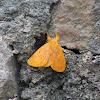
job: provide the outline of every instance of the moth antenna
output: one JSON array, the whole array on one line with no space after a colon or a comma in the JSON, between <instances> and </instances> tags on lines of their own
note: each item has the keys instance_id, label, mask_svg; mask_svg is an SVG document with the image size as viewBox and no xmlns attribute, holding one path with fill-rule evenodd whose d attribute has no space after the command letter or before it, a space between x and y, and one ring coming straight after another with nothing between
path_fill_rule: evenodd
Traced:
<instances>
[{"instance_id":1,"label":"moth antenna","mask_svg":"<svg viewBox=\"0 0 100 100\"><path fill-rule=\"evenodd\" d=\"M51 39L51 38L47 32L47 40L50 41Z\"/></svg>"},{"instance_id":2,"label":"moth antenna","mask_svg":"<svg viewBox=\"0 0 100 100\"><path fill-rule=\"evenodd\" d=\"M56 32L56 39L58 43L59 41L59 36Z\"/></svg>"}]
</instances>

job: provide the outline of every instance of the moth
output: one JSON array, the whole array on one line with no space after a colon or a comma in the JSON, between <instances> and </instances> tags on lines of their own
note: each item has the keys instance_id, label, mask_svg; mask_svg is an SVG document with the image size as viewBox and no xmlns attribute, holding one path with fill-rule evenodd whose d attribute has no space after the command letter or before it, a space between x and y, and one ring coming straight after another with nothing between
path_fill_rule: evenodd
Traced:
<instances>
[{"instance_id":1,"label":"moth","mask_svg":"<svg viewBox=\"0 0 100 100\"><path fill-rule=\"evenodd\" d=\"M63 72L65 70L66 66L66 61L64 56L63 49L59 44L59 36L56 32L56 38L54 38L52 39L47 32L47 38L48 42L42 46L29 58L27 62L28 64L29 65L35 67L47 67L51 66L51 68L57 72Z\"/></svg>"}]
</instances>

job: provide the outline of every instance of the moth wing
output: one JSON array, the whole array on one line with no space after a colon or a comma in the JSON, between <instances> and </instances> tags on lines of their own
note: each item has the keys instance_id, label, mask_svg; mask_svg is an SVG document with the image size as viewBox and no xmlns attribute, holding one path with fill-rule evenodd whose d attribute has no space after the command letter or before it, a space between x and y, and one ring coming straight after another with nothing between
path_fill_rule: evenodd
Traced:
<instances>
[{"instance_id":1,"label":"moth wing","mask_svg":"<svg viewBox=\"0 0 100 100\"><path fill-rule=\"evenodd\" d=\"M54 45L56 46L52 48L52 51L50 55L50 60L51 68L56 71L59 72L63 72L64 71L66 67L66 63L65 59L61 46L57 43Z\"/></svg>"},{"instance_id":2,"label":"moth wing","mask_svg":"<svg viewBox=\"0 0 100 100\"><path fill-rule=\"evenodd\" d=\"M49 43L47 43L45 44L41 47L28 59L27 63L31 66L36 67L40 67L44 66L45 67L49 67L45 65L48 65L49 59L50 54Z\"/></svg>"}]
</instances>

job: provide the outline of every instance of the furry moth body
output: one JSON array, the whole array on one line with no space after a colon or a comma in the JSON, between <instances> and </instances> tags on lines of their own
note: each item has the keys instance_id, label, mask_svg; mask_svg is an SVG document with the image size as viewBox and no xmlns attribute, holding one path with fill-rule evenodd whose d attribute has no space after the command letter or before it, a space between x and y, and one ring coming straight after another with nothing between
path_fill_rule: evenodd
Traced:
<instances>
[{"instance_id":1,"label":"furry moth body","mask_svg":"<svg viewBox=\"0 0 100 100\"><path fill-rule=\"evenodd\" d=\"M56 38L52 39L49 35L48 33L47 36L48 42L42 46L29 58L27 62L30 66L37 67L47 67L51 66L52 69L58 72L63 72L64 71L66 67L66 63L65 58L63 52L63 50L59 44L58 45L59 40L59 36L56 32Z\"/></svg>"}]
</instances>

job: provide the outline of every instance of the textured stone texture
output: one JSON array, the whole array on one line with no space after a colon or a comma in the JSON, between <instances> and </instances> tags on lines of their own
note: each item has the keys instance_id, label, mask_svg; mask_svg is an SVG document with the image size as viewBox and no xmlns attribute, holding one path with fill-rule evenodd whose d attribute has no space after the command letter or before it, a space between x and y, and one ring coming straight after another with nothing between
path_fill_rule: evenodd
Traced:
<instances>
[{"instance_id":1,"label":"textured stone texture","mask_svg":"<svg viewBox=\"0 0 100 100\"><path fill-rule=\"evenodd\" d=\"M16 65L13 55L12 50L10 50L10 49L4 41L2 36L0 34L0 100L4 99L5 97L5 99L15 97L17 96L17 84L15 75L16 73Z\"/></svg>"},{"instance_id":2,"label":"textured stone texture","mask_svg":"<svg viewBox=\"0 0 100 100\"><path fill-rule=\"evenodd\" d=\"M92 31L93 28L92 23L93 23L92 21L93 17L92 13L92 9L94 5L94 0L76 0L78 1L72 0L61 0L61 1L58 5L54 6L54 7L52 11L52 18L49 30L49 33L53 33L58 32L61 38L61 45L66 46L68 47L66 48L74 48L76 49L87 48L88 45L87 44L89 40L89 39L93 32Z\"/></svg>"},{"instance_id":3,"label":"textured stone texture","mask_svg":"<svg viewBox=\"0 0 100 100\"><path fill-rule=\"evenodd\" d=\"M0 3L0 41L6 42L6 48L10 45L13 49L13 53L17 55L17 60L20 64L20 68L17 73L17 78L20 74L19 85L18 89L20 90L19 93L20 100L77 100L100 100L100 41L100 8L100 4L99 0L42 0L1 0ZM67 66L65 71L62 73L58 73L54 71L50 68L34 68L27 65L27 59L31 56L33 52L46 42L45 32L49 32L51 36L55 36L52 33L58 32L60 36L60 43L64 48L64 52L66 59ZM8 59L7 57L12 57L12 53L9 54L8 49L1 51L5 52L5 59ZM0 66L2 68L0 70L2 77L7 78L7 74L3 73L2 70L4 67ZM12 97L11 94L9 100L16 100L16 97ZM4 43L1 43L1 47L5 47ZM1 59L3 55L2 56L2 52L0 55ZM14 61L9 59L11 63ZM13 82L9 84L9 88ZM0 96L4 97L4 93ZM5 80L1 83L4 84ZM2 40L2 36L3 38L5 40ZM13 73L13 77L14 75L16 73ZM8 87L5 88L8 89Z\"/></svg>"}]
</instances>

